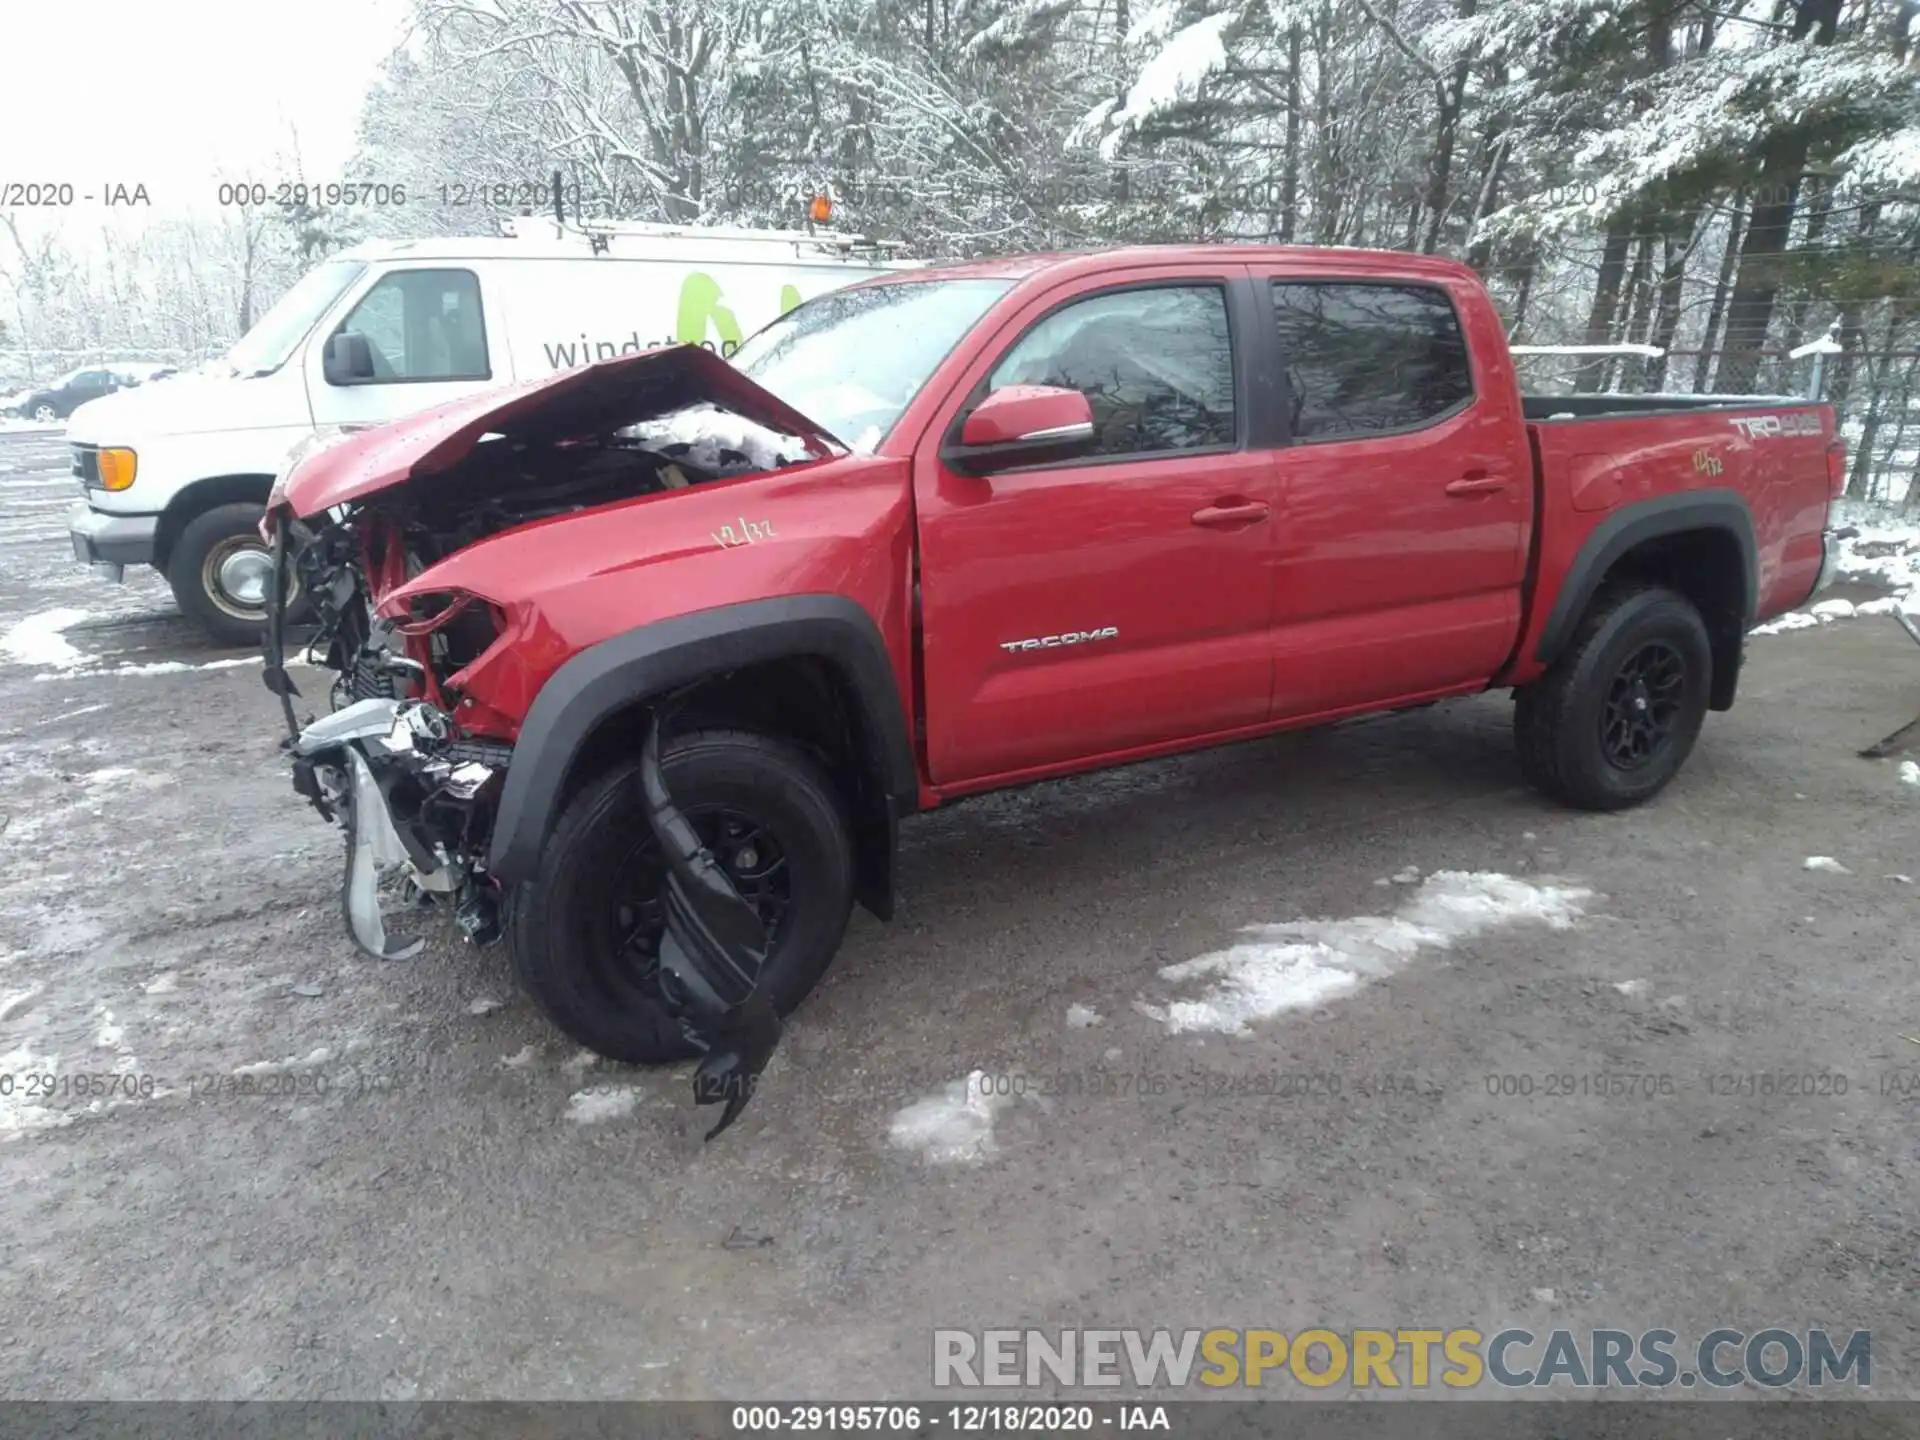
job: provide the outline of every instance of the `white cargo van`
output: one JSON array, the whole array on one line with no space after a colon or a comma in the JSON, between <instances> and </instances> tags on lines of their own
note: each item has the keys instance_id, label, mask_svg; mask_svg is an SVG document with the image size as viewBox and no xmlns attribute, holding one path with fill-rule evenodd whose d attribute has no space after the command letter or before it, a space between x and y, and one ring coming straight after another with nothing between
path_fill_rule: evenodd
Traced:
<instances>
[{"instance_id":1,"label":"white cargo van","mask_svg":"<svg viewBox=\"0 0 1920 1440\"><path fill-rule=\"evenodd\" d=\"M261 634L270 566L256 529L272 482L292 446L320 428L373 426L479 390L673 342L700 343L727 355L745 337L807 298L901 264L858 238L824 233L520 220L501 237L368 243L323 260L270 309L213 371L106 396L76 409L68 426L73 468L86 498L69 517L74 555L120 579L127 564L150 563L166 575L183 611L222 641L246 644Z\"/></svg>"}]
</instances>

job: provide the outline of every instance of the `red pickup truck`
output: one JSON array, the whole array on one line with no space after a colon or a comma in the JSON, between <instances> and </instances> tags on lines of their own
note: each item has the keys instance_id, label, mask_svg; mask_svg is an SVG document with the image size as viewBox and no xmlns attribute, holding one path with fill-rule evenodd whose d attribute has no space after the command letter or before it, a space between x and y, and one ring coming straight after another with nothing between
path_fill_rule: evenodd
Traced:
<instances>
[{"instance_id":1,"label":"red pickup truck","mask_svg":"<svg viewBox=\"0 0 1920 1440\"><path fill-rule=\"evenodd\" d=\"M752 338L728 364L693 346L652 350L331 440L282 474L267 523L282 576L266 671L291 727L296 789L347 827L349 928L373 953L396 954L380 903L383 876L449 902L470 939L507 935L521 981L565 1032L605 1056L648 1063L705 1050L737 1090L837 950L853 902L890 914L900 818L977 792L1499 687L1512 689L1520 770L1551 797L1596 810L1644 801L1674 776L1709 710L1732 705L1748 628L1807 600L1827 572L1826 518L1845 471L1830 409L1790 398L1522 396L1495 306L1471 270L1444 259L1377 252L1222 246L1020 257L910 270L813 299ZM313 653L335 671L333 713L302 727L282 657L285 604L299 599L319 617Z\"/></svg>"}]
</instances>

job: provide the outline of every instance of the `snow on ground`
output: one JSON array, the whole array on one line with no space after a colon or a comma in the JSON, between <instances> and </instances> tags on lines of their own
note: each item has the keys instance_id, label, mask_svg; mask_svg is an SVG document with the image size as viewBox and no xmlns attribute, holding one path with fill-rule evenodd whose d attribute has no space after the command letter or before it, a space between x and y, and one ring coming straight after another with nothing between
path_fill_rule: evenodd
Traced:
<instances>
[{"instance_id":1,"label":"snow on ground","mask_svg":"<svg viewBox=\"0 0 1920 1440\"><path fill-rule=\"evenodd\" d=\"M1756 627L1748 633L1752 635L1770 635L1792 630L1809 629L1818 629L1821 622L1813 616L1804 612L1788 612L1775 620Z\"/></svg>"},{"instance_id":2,"label":"snow on ground","mask_svg":"<svg viewBox=\"0 0 1920 1440\"><path fill-rule=\"evenodd\" d=\"M14 1082L0 1089L0 1142L11 1141L30 1131L60 1127L71 1123L72 1114L44 1104L34 1097L35 1077L53 1077L58 1073L59 1055L38 1055L23 1045L0 1055L0 1072L10 1076Z\"/></svg>"},{"instance_id":3,"label":"snow on ground","mask_svg":"<svg viewBox=\"0 0 1920 1440\"><path fill-rule=\"evenodd\" d=\"M629 1114L640 1104L641 1092L632 1085L601 1085L580 1090L570 1096L565 1118L576 1124L594 1124L620 1118Z\"/></svg>"},{"instance_id":4,"label":"snow on ground","mask_svg":"<svg viewBox=\"0 0 1920 1440\"><path fill-rule=\"evenodd\" d=\"M1851 874L1850 870L1835 857L1821 855L1807 856L1803 863L1803 868L1808 871L1841 874Z\"/></svg>"},{"instance_id":5,"label":"snow on ground","mask_svg":"<svg viewBox=\"0 0 1920 1440\"><path fill-rule=\"evenodd\" d=\"M1836 578L1887 586L1892 592L1889 596L1858 603L1839 598L1820 600L1755 628L1750 634L1765 635L1812 628L1845 619L1903 613L1920 616L1920 525L1879 508L1843 503L1835 506L1832 522L1840 536L1836 561Z\"/></svg>"},{"instance_id":6,"label":"snow on ground","mask_svg":"<svg viewBox=\"0 0 1920 1440\"><path fill-rule=\"evenodd\" d=\"M124 664L95 673L121 678L146 677L262 665L262 656L246 656L211 661L194 664L177 661L169 661L134 664Z\"/></svg>"},{"instance_id":7,"label":"snow on ground","mask_svg":"<svg viewBox=\"0 0 1920 1440\"><path fill-rule=\"evenodd\" d=\"M102 666L100 656L88 654L74 645L65 632L85 621L99 618L91 611L74 607L58 607L31 614L0 633L0 655L17 664L39 667L42 673L32 678L42 681L98 676L141 678L196 672L205 672L260 665L263 658L258 654L192 663L175 660ZM304 664L304 659L297 657L289 663Z\"/></svg>"},{"instance_id":8,"label":"snow on ground","mask_svg":"<svg viewBox=\"0 0 1920 1440\"><path fill-rule=\"evenodd\" d=\"M230 1073L239 1078L269 1077L310 1070L324 1064L332 1058L332 1051L327 1047L318 1047L304 1056L292 1056L276 1061L262 1061L236 1066Z\"/></svg>"},{"instance_id":9,"label":"snow on ground","mask_svg":"<svg viewBox=\"0 0 1920 1440\"><path fill-rule=\"evenodd\" d=\"M1579 886L1538 884L1492 872L1439 871L1429 876L1391 915L1297 921L1245 929L1246 938L1230 948L1162 968L1161 977L1173 982L1206 981L1209 989L1200 997L1157 1005L1139 1001L1136 1008L1174 1033L1204 1031L1238 1035L1249 1033L1250 1023L1347 995L1369 980L1395 973L1427 949L1445 949L1499 926L1530 921L1565 931L1581 916L1592 891Z\"/></svg>"},{"instance_id":10,"label":"snow on ground","mask_svg":"<svg viewBox=\"0 0 1920 1440\"><path fill-rule=\"evenodd\" d=\"M1066 1015L1066 1022L1070 1028L1090 1028L1102 1024L1102 1017L1098 1011L1091 1007L1076 1003L1069 1006Z\"/></svg>"},{"instance_id":11,"label":"snow on ground","mask_svg":"<svg viewBox=\"0 0 1920 1440\"><path fill-rule=\"evenodd\" d=\"M993 1127L996 1115L1013 1101L1011 1094L1001 1094L983 1071L973 1070L965 1079L953 1081L937 1093L903 1107L892 1117L888 1138L899 1148L917 1150L929 1164L962 1164L978 1162L994 1153Z\"/></svg>"},{"instance_id":12,"label":"snow on ground","mask_svg":"<svg viewBox=\"0 0 1920 1440\"><path fill-rule=\"evenodd\" d=\"M12 993L0 999L0 1022L4 1022L39 994L41 987L31 986L26 989Z\"/></svg>"},{"instance_id":13,"label":"snow on ground","mask_svg":"<svg viewBox=\"0 0 1920 1440\"><path fill-rule=\"evenodd\" d=\"M17 622L0 635L0 652L15 662L64 670L88 664L90 658L65 638L64 630L89 617L88 612L79 608L63 607L39 612Z\"/></svg>"}]
</instances>

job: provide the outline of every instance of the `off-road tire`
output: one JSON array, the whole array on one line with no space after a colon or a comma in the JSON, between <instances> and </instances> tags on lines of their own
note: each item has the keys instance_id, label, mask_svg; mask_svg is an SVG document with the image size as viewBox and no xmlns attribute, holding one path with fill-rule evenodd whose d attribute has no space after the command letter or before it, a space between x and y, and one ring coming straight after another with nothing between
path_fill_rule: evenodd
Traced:
<instances>
[{"instance_id":1,"label":"off-road tire","mask_svg":"<svg viewBox=\"0 0 1920 1440\"><path fill-rule=\"evenodd\" d=\"M256 613L229 598L213 595L207 573L210 558L224 547L233 548L247 541L246 548L264 548L257 534L263 507L249 502L235 502L211 508L187 523L173 545L164 572L181 611L222 645L260 645L266 625L266 606L261 604ZM289 618L299 618L300 596L290 599Z\"/></svg>"},{"instance_id":2,"label":"off-road tire","mask_svg":"<svg viewBox=\"0 0 1920 1440\"><path fill-rule=\"evenodd\" d=\"M1521 769L1528 782L1548 796L1578 808L1599 811L1619 810L1648 800L1674 777L1695 743L1708 706L1712 677L1712 655L1709 635L1697 609L1682 595L1658 585L1635 584L1608 587L1596 595L1564 651L1541 679L1519 690L1514 716L1515 738ZM1670 726L1641 762L1626 768L1611 758L1603 737L1610 689L1637 656L1664 653L1678 659L1680 670L1678 701Z\"/></svg>"},{"instance_id":3,"label":"off-road tire","mask_svg":"<svg viewBox=\"0 0 1920 1440\"><path fill-rule=\"evenodd\" d=\"M644 973L645 957L620 951L615 914L628 879L632 853L650 841L636 756L594 778L569 800L545 845L534 877L509 895L506 930L516 979L559 1029L588 1049L613 1060L644 1065L677 1061L695 1054ZM699 830L702 811L737 810L762 817L781 842L792 896L762 977L777 1012L789 1014L816 985L841 944L853 900L854 866L850 826L842 800L824 770L807 753L784 741L745 731L710 729L674 738L663 747L661 764L668 793Z\"/></svg>"}]
</instances>

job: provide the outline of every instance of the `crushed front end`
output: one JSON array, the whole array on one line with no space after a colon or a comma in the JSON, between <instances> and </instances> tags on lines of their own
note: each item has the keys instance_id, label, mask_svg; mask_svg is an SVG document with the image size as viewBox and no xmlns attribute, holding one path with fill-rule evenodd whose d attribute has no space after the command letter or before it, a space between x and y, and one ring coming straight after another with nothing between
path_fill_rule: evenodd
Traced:
<instances>
[{"instance_id":1,"label":"crushed front end","mask_svg":"<svg viewBox=\"0 0 1920 1440\"><path fill-rule=\"evenodd\" d=\"M474 944L487 944L499 936L499 893L485 874L484 857L512 744L461 730L439 681L450 656L460 654L434 630L377 620L347 526L330 522L320 530L281 512L271 516L275 586L266 639L266 684L280 697L293 759L293 787L326 819L341 824L347 836L343 905L348 931L362 951L381 959L403 959L419 952L424 939L396 940L388 934L387 912L451 905L460 931ZM331 713L300 723L293 703L301 696L286 666L288 596L305 596L320 626L305 648L308 659L333 671Z\"/></svg>"},{"instance_id":2,"label":"crushed front end","mask_svg":"<svg viewBox=\"0 0 1920 1440\"><path fill-rule=\"evenodd\" d=\"M262 524L274 561L263 674L285 717L294 789L346 835L343 915L356 946L379 959L406 959L424 948L424 935L394 935L407 916L449 908L469 943L485 944L501 936L505 894L487 864L504 787L531 704L555 669L597 637L562 634L552 622L551 597L586 573L618 575L634 563L634 551L618 548L589 563L568 545L543 547L542 537L578 533L590 511L601 535L617 533L607 514L620 507L636 535L670 523L671 510L648 510L644 527L631 520L634 502L680 504L674 495L835 454L836 443L706 352L690 347L600 365L455 404L382 428L328 437L288 461ZM770 933L672 803L658 763L659 712L678 702L649 696L645 795L635 795L663 852L665 930L653 961L663 1006L703 1059L695 1078L696 1101L726 1107L716 1135L744 1106L781 1030L759 985ZM332 673L324 695L302 696L288 664L296 608L307 674ZM594 624L632 625L618 602L595 597ZM301 718L300 709L320 698L328 713ZM706 539L709 521L679 526Z\"/></svg>"}]
</instances>

